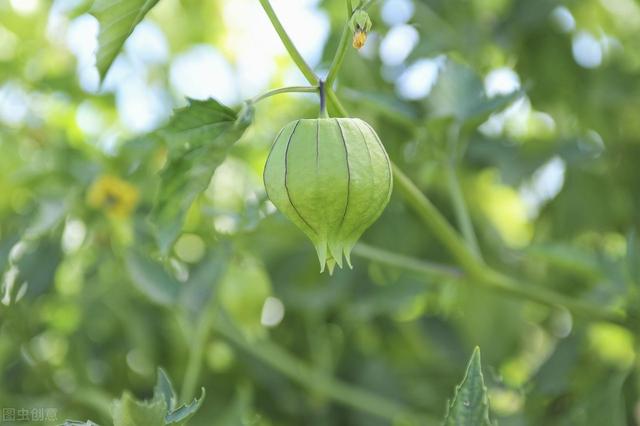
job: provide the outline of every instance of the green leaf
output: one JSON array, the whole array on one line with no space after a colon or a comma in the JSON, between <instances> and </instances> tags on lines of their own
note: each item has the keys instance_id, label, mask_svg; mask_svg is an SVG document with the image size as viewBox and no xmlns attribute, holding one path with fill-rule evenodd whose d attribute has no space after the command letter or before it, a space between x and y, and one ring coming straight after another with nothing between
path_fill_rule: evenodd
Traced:
<instances>
[{"instance_id":1,"label":"green leaf","mask_svg":"<svg viewBox=\"0 0 640 426\"><path fill-rule=\"evenodd\" d=\"M67 420L60 426L98 426L97 424L93 422L88 420L86 421Z\"/></svg>"},{"instance_id":2,"label":"green leaf","mask_svg":"<svg viewBox=\"0 0 640 426\"><path fill-rule=\"evenodd\" d=\"M104 79L107 72L127 39L149 11L157 4L159 0L96 0L91 10L91 14L95 16L99 21L100 27L98 38L99 47L97 53L96 64L102 81Z\"/></svg>"},{"instance_id":3,"label":"green leaf","mask_svg":"<svg viewBox=\"0 0 640 426\"><path fill-rule=\"evenodd\" d=\"M481 122L492 112L500 110L522 95L521 91L516 91L507 95L500 95L489 98L485 92L483 82L478 74L469 66L451 59L448 59L426 101L430 118L453 118L460 122L472 120Z\"/></svg>"},{"instance_id":4,"label":"green leaf","mask_svg":"<svg viewBox=\"0 0 640 426\"><path fill-rule=\"evenodd\" d=\"M198 195L207 188L215 170L224 160L228 150L242 135L252 120L252 107L247 107L238 114L215 100L211 99L206 101L189 100L189 105L176 111L171 121L160 133L166 143L168 150L168 158L167 163L161 175L161 186L150 220L156 227L158 243L162 252L166 255L180 233L187 211Z\"/></svg>"},{"instance_id":5,"label":"green leaf","mask_svg":"<svg viewBox=\"0 0 640 426\"><path fill-rule=\"evenodd\" d=\"M157 375L157 382L154 388L154 399L160 398L164 400L168 409L169 410L173 410L177 402L177 397L174 390L173 386L168 376L162 368L158 368Z\"/></svg>"},{"instance_id":6,"label":"green leaf","mask_svg":"<svg viewBox=\"0 0 640 426\"><path fill-rule=\"evenodd\" d=\"M196 413L201 406L204 400L206 393L205 389L201 387L201 394L199 398L195 398L189 405L184 404L168 413L165 419L165 425L171 425L182 426L187 424L188 420Z\"/></svg>"},{"instance_id":7,"label":"green leaf","mask_svg":"<svg viewBox=\"0 0 640 426\"><path fill-rule=\"evenodd\" d=\"M492 424L489 418L489 404L487 394L487 389L484 384L483 375L481 369L480 349L476 347L468 364L464 378L460 385L456 387L453 400L449 403L444 423L447 426L491 426Z\"/></svg>"},{"instance_id":8,"label":"green leaf","mask_svg":"<svg viewBox=\"0 0 640 426\"><path fill-rule=\"evenodd\" d=\"M161 264L150 259L138 251L130 250L127 255L125 263L127 270L132 281L135 286L152 301L158 304L166 306L171 306L176 302L178 294L182 286L176 279L167 272Z\"/></svg>"},{"instance_id":9,"label":"green leaf","mask_svg":"<svg viewBox=\"0 0 640 426\"><path fill-rule=\"evenodd\" d=\"M128 392L125 392L120 400L115 402L113 408L113 416L114 426L164 426L167 409L165 401L161 398L154 398L153 400L144 402L135 400Z\"/></svg>"}]
</instances>

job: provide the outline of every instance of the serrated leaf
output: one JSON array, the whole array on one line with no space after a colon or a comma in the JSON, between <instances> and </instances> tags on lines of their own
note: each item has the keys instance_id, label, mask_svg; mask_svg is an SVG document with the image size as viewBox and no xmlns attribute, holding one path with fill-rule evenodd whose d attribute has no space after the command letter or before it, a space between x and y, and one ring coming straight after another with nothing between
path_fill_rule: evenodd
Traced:
<instances>
[{"instance_id":1,"label":"serrated leaf","mask_svg":"<svg viewBox=\"0 0 640 426\"><path fill-rule=\"evenodd\" d=\"M162 252L166 254L180 233L187 211L198 195L207 188L215 170L223 162L229 148L240 138L251 121L252 113L249 108L238 114L215 100L211 99L206 101L189 100L189 105L176 111L170 122L160 133L167 145L168 151L167 163L161 174L161 186L150 220L156 227L158 243Z\"/></svg>"},{"instance_id":2,"label":"serrated leaf","mask_svg":"<svg viewBox=\"0 0 640 426\"><path fill-rule=\"evenodd\" d=\"M99 425L93 422L88 420L86 421L67 420L60 426L99 426Z\"/></svg>"},{"instance_id":3,"label":"serrated leaf","mask_svg":"<svg viewBox=\"0 0 640 426\"><path fill-rule=\"evenodd\" d=\"M172 306L176 301L181 285L176 279L167 272L161 264L150 259L138 251L130 250L127 254L125 263L129 275L134 285L151 300L158 304L166 306Z\"/></svg>"},{"instance_id":4,"label":"serrated leaf","mask_svg":"<svg viewBox=\"0 0 640 426\"><path fill-rule=\"evenodd\" d=\"M487 394L487 389L485 386L481 366L480 349L476 347L468 364L465 375L460 385L456 387L453 399L449 404L444 422L444 426L492 426L489 416L489 404Z\"/></svg>"},{"instance_id":5,"label":"serrated leaf","mask_svg":"<svg viewBox=\"0 0 640 426\"><path fill-rule=\"evenodd\" d=\"M96 63L101 79L104 80L107 72L120 51L126 40L150 10L157 4L159 0L96 0L91 9L90 13L98 19L100 26L98 38L98 50L96 56Z\"/></svg>"},{"instance_id":6,"label":"serrated leaf","mask_svg":"<svg viewBox=\"0 0 640 426\"><path fill-rule=\"evenodd\" d=\"M168 425L182 426L187 424L188 420L196 413L201 406L203 402L206 395L206 392L204 388L201 388L201 394L199 398L195 398L189 405L184 404L168 413L165 419L165 424Z\"/></svg>"},{"instance_id":7,"label":"serrated leaf","mask_svg":"<svg viewBox=\"0 0 640 426\"><path fill-rule=\"evenodd\" d=\"M437 80L426 101L430 118L453 118L460 122L472 120L477 121L483 121L491 113L502 109L522 95L521 91L515 91L507 95L500 95L489 98L486 94L483 82L479 75L470 67L462 63L448 59Z\"/></svg>"},{"instance_id":8,"label":"serrated leaf","mask_svg":"<svg viewBox=\"0 0 640 426\"><path fill-rule=\"evenodd\" d=\"M113 409L113 416L114 426L164 426L167 409L165 401L160 398L155 398L150 401L138 401L127 392L125 392L120 400L114 402Z\"/></svg>"},{"instance_id":9,"label":"serrated leaf","mask_svg":"<svg viewBox=\"0 0 640 426\"><path fill-rule=\"evenodd\" d=\"M164 400L166 404L168 410L173 410L177 402L177 397L175 391L171 382L168 376L162 368L158 368L157 373L157 382L154 388L154 399L160 398Z\"/></svg>"}]
</instances>

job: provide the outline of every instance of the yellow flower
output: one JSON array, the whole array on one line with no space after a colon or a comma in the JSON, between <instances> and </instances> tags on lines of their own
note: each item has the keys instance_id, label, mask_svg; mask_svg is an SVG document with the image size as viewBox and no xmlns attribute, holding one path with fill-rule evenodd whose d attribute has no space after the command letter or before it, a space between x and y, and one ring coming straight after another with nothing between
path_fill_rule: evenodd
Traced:
<instances>
[{"instance_id":1,"label":"yellow flower","mask_svg":"<svg viewBox=\"0 0 640 426\"><path fill-rule=\"evenodd\" d=\"M105 210L106 214L115 217L123 218L128 217L135 208L139 197L139 193L137 188L129 183L115 176L109 175L103 175L92 184L87 195L87 201L89 205L97 209Z\"/></svg>"},{"instance_id":2,"label":"yellow flower","mask_svg":"<svg viewBox=\"0 0 640 426\"><path fill-rule=\"evenodd\" d=\"M353 47L357 49L359 49L363 47L366 41L367 37L367 33L361 29L357 29L353 37Z\"/></svg>"}]
</instances>

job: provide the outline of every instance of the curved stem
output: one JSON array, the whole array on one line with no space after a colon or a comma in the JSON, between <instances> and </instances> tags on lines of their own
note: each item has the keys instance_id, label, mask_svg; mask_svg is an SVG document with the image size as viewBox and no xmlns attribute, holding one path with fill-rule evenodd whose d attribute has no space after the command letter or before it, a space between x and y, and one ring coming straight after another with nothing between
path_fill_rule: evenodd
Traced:
<instances>
[{"instance_id":1,"label":"curved stem","mask_svg":"<svg viewBox=\"0 0 640 426\"><path fill-rule=\"evenodd\" d=\"M268 17L290 56L311 85L318 85L318 78L309 65L305 61L293 43L280 21L268 0L259 0L259 1Z\"/></svg>"},{"instance_id":2,"label":"curved stem","mask_svg":"<svg viewBox=\"0 0 640 426\"><path fill-rule=\"evenodd\" d=\"M418 259L359 243L354 248L353 253L361 257L383 264L413 272L427 277L435 283L444 284L444 279L467 280L471 278L480 286L493 291L501 293L506 296L530 300L551 307L564 307L574 314L583 316L593 319L609 321L625 325L625 317L621 312L587 303L578 301L564 295L542 287L518 281L488 268L476 277L470 277L463 272L452 267L423 261Z\"/></svg>"},{"instance_id":3,"label":"curved stem","mask_svg":"<svg viewBox=\"0 0 640 426\"><path fill-rule=\"evenodd\" d=\"M394 422L406 421L402 424L419 425L439 425L439 419L429 415L417 414L411 411L398 402L392 401L341 381L312 368L271 341L264 339L249 342L233 325L221 318L216 324L215 328L218 333L251 355L294 381L335 401L343 404Z\"/></svg>"},{"instance_id":4,"label":"curved stem","mask_svg":"<svg viewBox=\"0 0 640 426\"><path fill-rule=\"evenodd\" d=\"M285 87L271 90L255 97L250 100L250 102L255 103L272 96L285 93L312 93L317 92L318 88L311 86L288 86L290 87Z\"/></svg>"},{"instance_id":5,"label":"curved stem","mask_svg":"<svg viewBox=\"0 0 640 426\"><path fill-rule=\"evenodd\" d=\"M329 72L326 78L326 83L328 87L332 87L332 85L335 80L340 69L346 53L349 43L349 25L345 23L336 52L331 64Z\"/></svg>"},{"instance_id":6,"label":"curved stem","mask_svg":"<svg viewBox=\"0 0 640 426\"><path fill-rule=\"evenodd\" d=\"M335 80L343 62L349 43L349 21L353 13L353 9L351 0L347 0L347 21L344 26L335 55L332 61L326 80L326 85L331 88Z\"/></svg>"},{"instance_id":7,"label":"curved stem","mask_svg":"<svg viewBox=\"0 0 640 426\"><path fill-rule=\"evenodd\" d=\"M473 276L479 275L484 269L484 264L471 253L464 242L453 228L432 203L428 199L400 169L398 166L392 163L395 186L420 217L428 226L441 242L449 251L462 267L462 268Z\"/></svg>"}]
</instances>

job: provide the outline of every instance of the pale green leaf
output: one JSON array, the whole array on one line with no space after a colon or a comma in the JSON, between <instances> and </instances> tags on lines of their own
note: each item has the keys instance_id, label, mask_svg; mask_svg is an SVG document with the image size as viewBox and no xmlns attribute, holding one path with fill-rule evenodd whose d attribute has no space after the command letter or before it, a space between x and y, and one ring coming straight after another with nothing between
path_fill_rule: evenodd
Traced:
<instances>
[{"instance_id":1,"label":"pale green leaf","mask_svg":"<svg viewBox=\"0 0 640 426\"><path fill-rule=\"evenodd\" d=\"M195 398L190 404L184 404L168 413L165 419L165 424L167 425L182 426L186 425L188 421L198 410L201 406L204 400L206 393L205 389L201 387L201 394L199 398Z\"/></svg>"},{"instance_id":2,"label":"pale green leaf","mask_svg":"<svg viewBox=\"0 0 640 426\"><path fill-rule=\"evenodd\" d=\"M104 80L107 72L120 51L126 40L149 11L157 4L159 0L96 0L91 9L91 14L95 16L99 21L100 27L98 38L98 49L96 59L96 63L101 79Z\"/></svg>"},{"instance_id":3,"label":"pale green leaf","mask_svg":"<svg viewBox=\"0 0 640 426\"><path fill-rule=\"evenodd\" d=\"M170 306L176 302L181 286L179 282L165 270L161 264L150 259L146 256L136 251L132 250L128 252L126 259L126 267L133 284L145 295L154 302L161 305Z\"/></svg>"},{"instance_id":4,"label":"pale green leaf","mask_svg":"<svg viewBox=\"0 0 640 426\"><path fill-rule=\"evenodd\" d=\"M157 375L157 382L154 388L154 399L160 398L164 400L168 409L168 410L172 410L175 406L177 402L177 397L174 389L170 379L162 368L158 368Z\"/></svg>"},{"instance_id":5,"label":"pale green leaf","mask_svg":"<svg viewBox=\"0 0 640 426\"><path fill-rule=\"evenodd\" d=\"M427 107L430 118L452 118L460 122L464 122L469 120L482 121L488 117L490 113L498 111L506 106L522 95L521 91L515 91L507 95L498 95L490 98L486 95L483 82L479 75L470 67L462 63L448 59L428 97L426 99Z\"/></svg>"},{"instance_id":6,"label":"pale green leaf","mask_svg":"<svg viewBox=\"0 0 640 426\"><path fill-rule=\"evenodd\" d=\"M205 101L190 100L187 107L177 110L169 124L159 133L166 143L168 150L168 158L167 163L161 175L162 180L159 193L149 220L156 226L157 238L161 251L166 254L180 233L187 211L198 195L207 188L215 170L225 158L228 150L242 135L252 120L252 108L246 108L239 114L212 99Z\"/></svg>"},{"instance_id":7,"label":"pale green leaf","mask_svg":"<svg viewBox=\"0 0 640 426\"><path fill-rule=\"evenodd\" d=\"M164 426L167 409L165 401L161 398L155 398L150 401L138 401L127 392L125 392L120 400L114 402L113 409L113 418L114 426Z\"/></svg>"},{"instance_id":8,"label":"pale green leaf","mask_svg":"<svg viewBox=\"0 0 640 426\"><path fill-rule=\"evenodd\" d=\"M468 364L465 375L460 385L456 387L453 399L449 404L444 422L445 426L492 426L489 416L489 402L481 368L480 350L476 347Z\"/></svg>"}]
</instances>

